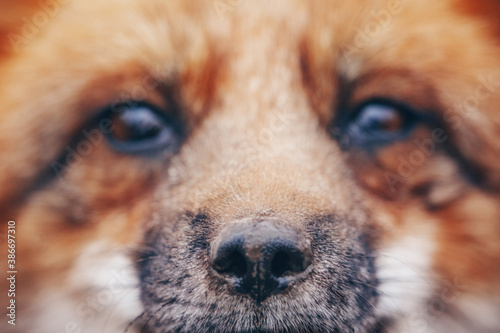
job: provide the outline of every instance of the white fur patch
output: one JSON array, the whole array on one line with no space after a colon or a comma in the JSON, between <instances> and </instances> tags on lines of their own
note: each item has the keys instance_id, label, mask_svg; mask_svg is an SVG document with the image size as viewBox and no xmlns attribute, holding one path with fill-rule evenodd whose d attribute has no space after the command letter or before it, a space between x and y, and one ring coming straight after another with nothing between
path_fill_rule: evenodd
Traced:
<instances>
[{"instance_id":1,"label":"white fur patch","mask_svg":"<svg viewBox=\"0 0 500 333\"><path fill-rule=\"evenodd\" d=\"M407 232L405 237L397 240L378 254L377 265L378 277L380 281L379 291L381 295L377 313L398 319L394 332L420 332L421 324L427 314L427 303L435 289L435 279L432 275L431 270L432 260L435 248L434 233L433 228L426 228L419 226L418 231Z\"/></svg>"},{"instance_id":2,"label":"white fur patch","mask_svg":"<svg viewBox=\"0 0 500 333\"><path fill-rule=\"evenodd\" d=\"M140 300L139 280L133 262L125 253L101 242L91 244L85 249L75 263L67 278L66 283L59 286L55 286L37 298L38 302L34 306L34 313L40 314L35 320L36 333L96 333L100 332L113 333L123 333L130 322L143 312ZM132 333L135 331L131 328L127 332Z\"/></svg>"}]
</instances>

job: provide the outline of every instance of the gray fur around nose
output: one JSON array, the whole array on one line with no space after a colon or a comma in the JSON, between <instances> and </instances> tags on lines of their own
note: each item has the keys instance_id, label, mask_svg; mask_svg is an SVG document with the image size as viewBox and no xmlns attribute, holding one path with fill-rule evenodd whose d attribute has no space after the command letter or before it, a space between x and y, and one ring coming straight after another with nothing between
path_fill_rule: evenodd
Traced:
<instances>
[{"instance_id":1,"label":"gray fur around nose","mask_svg":"<svg viewBox=\"0 0 500 333\"><path fill-rule=\"evenodd\" d=\"M219 243L213 248L212 257L212 266L221 278L226 281L238 293L248 295L260 303L273 294L278 294L282 292L293 282L297 282L304 278L312 261L312 256L309 244L305 238L301 236L299 232L282 224L277 220L270 219L252 222L242 222L231 225L222 231Z\"/></svg>"}]
</instances>

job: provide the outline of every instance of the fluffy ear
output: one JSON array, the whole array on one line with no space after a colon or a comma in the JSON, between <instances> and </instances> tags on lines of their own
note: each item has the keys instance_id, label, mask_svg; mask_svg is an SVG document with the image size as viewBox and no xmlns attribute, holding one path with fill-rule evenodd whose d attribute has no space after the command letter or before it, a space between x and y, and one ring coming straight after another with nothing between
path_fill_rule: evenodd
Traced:
<instances>
[{"instance_id":1,"label":"fluffy ear","mask_svg":"<svg viewBox=\"0 0 500 333\"><path fill-rule=\"evenodd\" d=\"M23 38L21 31L24 25L28 25L33 18L33 15L45 5L49 4L51 0L0 0L0 57L14 52L17 38Z\"/></svg>"}]
</instances>

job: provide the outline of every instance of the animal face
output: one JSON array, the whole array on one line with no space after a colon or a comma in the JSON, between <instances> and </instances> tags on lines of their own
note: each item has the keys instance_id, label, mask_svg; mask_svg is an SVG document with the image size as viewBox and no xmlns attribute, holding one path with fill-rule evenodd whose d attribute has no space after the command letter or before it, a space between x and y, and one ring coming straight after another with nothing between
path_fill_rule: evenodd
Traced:
<instances>
[{"instance_id":1,"label":"animal face","mask_svg":"<svg viewBox=\"0 0 500 333\"><path fill-rule=\"evenodd\" d=\"M0 92L2 103L0 115L0 211L3 222L16 222L15 326L4 319L0 327L7 332L494 332L500 330L500 245L500 142L500 53L498 17L500 6L494 1L307 1L155 1L111 0L4 4L1 28ZM3 279L2 290L7 290L12 281Z\"/></svg>"}]
</instances>

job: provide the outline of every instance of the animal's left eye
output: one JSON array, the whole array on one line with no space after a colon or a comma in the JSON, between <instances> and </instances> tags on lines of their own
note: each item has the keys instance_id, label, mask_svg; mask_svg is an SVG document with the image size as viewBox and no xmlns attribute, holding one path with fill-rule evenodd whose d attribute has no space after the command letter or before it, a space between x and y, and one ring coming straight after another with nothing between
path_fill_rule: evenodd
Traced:
<instances>
[{"instance_id":1,"label":"animal's left eye","mask_svg":"<svg viewBox=\"0 0 500 333\"><path fill-rule=\"evenodd\" d=\"M108 116L111 121L113 129L111 133L107 134L107 139L111 147L118 151L131 154L146 154L160 152L160 151L177 149L181 138L181 132L178 124L175 119L167 116L149 105L141 104L143 105L129 106L125 105L114 109L109 112Z\"/></svg>"},{"instance_id":2,"label":"animal's left eye","mask_svg":"<svg viewBox=\"0 0 500 333\"><path fill-rule=\"evenodd\" d=\"M365 146L370 146L390 143L390 142L404 138L410 133L418 122L418 118L415 113L406 108L385 102L369 102L364 104L351 116L344 122L341 131L341 135L348 145Z\"/></svg>"}]
</instances>

